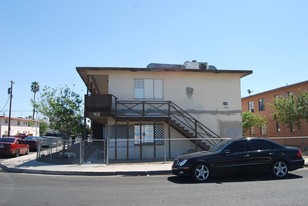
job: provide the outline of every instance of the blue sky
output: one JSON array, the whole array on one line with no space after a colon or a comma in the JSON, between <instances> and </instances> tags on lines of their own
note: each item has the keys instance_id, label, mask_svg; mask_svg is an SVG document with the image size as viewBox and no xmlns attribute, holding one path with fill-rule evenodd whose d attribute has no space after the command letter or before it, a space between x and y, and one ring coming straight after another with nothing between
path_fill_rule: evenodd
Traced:
<instances>
[{"instance_id":1,"label":"blue sky","mask_svg":"<svg viewBox=\"0 0 308 206\"><path fill-rule=\"evenodd\" d=\"M0 69L1 73L0 88L0 115L8 115L9 108L7 91L11 80L15 82L13 86L13 94L12 117L24 117L32 114L30 100L33 96L30 87L32 81L38 81L42 90L45 85L54 88L66 85L73 88L81 94L85 94L85 87L76 71L76 66L112 66L143 67L152 62L181 64L188 60L197 60L214 65L219 69L242 70L253 70L253 74L241 80L242 96L248 96L247 89L251 89L254 94L279 87L307 80L308 74L308 1L304 0L249 0L193 0L189 1L179 0L115 0L111 1L97 0L26 0L0 0Z\"/></svg>"}]
</instances>

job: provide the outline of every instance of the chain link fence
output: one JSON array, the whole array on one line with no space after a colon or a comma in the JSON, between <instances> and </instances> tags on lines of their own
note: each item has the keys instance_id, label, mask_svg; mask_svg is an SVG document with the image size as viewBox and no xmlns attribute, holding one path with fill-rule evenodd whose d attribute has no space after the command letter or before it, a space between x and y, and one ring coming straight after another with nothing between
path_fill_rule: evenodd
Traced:
<instances>
[{"instance_id":1,"label":"chain link fence","mask_svg":"<svg viewBox=\"0 0 308 206\"><path fill-rule=\"evenodd\" d=\"M72 139L50 138L46 138L41 141L38 147L37 152L37 160L42 162L58 164L74 164L93 163L97 163L106 164L105 145L106 145L104 140L97 140L90 138L83 140L80 138Z\"/></svg>"},{"instance_id":2,"label":"chain link fence","mask_svg":"<svg viewBox=\"0 0 308 206\"><path fill-rule=\"evenodd\" d=\"M160 161L165 162L173 159L179 155L204 150L197 145L201 143L205 140L195 139L180 138L168 139L160 139L159 141L147 142L142 142L139 140L122 138L105 140L101 139L95 139L89 138L85 139L77 138L73 140L71 139L65 139L47 138L40 146L37 152L37 160L48 163L61 164L108 164L112 162L143 161Z\"/></svg>"}]
</instances>

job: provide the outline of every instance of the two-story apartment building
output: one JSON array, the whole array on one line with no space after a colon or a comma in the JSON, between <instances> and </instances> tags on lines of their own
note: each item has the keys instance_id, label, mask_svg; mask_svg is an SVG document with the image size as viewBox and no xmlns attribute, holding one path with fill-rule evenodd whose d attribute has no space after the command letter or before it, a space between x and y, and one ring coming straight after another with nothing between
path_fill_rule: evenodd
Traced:
<instances>
[{"instance_id":1,"label":"two-story apartment building","mask_svg":"<svg viewBox=\"0 0 308 206\"><path fill-rule=\"evenodd\" d=\"M247 132L245 132L244 136L251 136L266 137L278 140L281 139L280 142L286 144L300 146L306 141L307 146L307 140L299 139L298 137L308 137L308 122L305 120L301 121L301 127L300 131L295 125L283 125L274 120L272 115L275 110L270 106L273 102L276 97L286 97L289 95L297 95L299 91L308 91L308 81L305 81L294 84L281 87L260 93L252 95L242 98L242 108L243 112L250 111L258 114L264 117L267 121L266 127L257 128L254 126L250 128ZM297 137L292 139L284 137Z\"/></svg>"},{"instance_id":2,"label":"two-story apartment building","mask_svg":"<svg viewBox=\"0 0 308 206\"><path fill-rule=\"evenodd\" d=\"M39 128L39 121L30 119L22 118L11 118L11 122L10 123L11 127L10 134L12 136L19 134L23 134L28 135L30 134L34 136L39 136L40 133ZM4 116L0 116L0 132L1 136L6 136L8 135L8 131L9 117Z\"/></svg>"},{"instance_id":3,"label":"two-story apartment building","mask_svg":"<svg viewBox=\"0 0 308 206\"><path fill-rule=\"evenodd\" d=\"M217 70L214 66L194 61L186 62L182 65L162 64L150 64L145 68L107 67L76 67L77 71L85 84L88 92L85 96L85 115L92 120L93 138L108 139L109 159L148 159L168 157L172 158L185 152L206 149L216 144L220 138L233 138L242 136L240 82L241 78L253 72L249 70Z\"/></svg>"}]
</instances>

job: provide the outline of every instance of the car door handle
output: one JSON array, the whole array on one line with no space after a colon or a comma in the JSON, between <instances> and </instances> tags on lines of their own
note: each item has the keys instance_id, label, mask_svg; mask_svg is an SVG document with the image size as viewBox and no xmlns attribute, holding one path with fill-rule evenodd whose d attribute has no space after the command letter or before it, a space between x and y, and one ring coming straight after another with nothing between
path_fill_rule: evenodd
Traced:
<instances>
[{"instance_id":1,"label":"car door handle","mask_svg":"<svg viewBox=\"0 0 308 206\"><path fill-rule=\"evenodd\" d=\"M275 153L269 153L270 157L271 156L275 155Z\"/></svg>"},{"instance_id":2,"label":"car door handle","mask_svg":"<svg viewBox=\"0 0 308 206\"><path fill-rule=\"evenodd\" d=\"M251 155L247 154L242 156L245 158L247 158Z\"/></svg>"}]
</instances>

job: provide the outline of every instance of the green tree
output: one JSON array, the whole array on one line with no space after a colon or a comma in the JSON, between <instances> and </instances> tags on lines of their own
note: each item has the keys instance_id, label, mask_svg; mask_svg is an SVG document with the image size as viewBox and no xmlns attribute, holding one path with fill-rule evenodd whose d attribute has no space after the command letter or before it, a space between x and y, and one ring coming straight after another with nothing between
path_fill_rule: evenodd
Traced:
<instances>
[{"instance_id":1,"label":"green tree","mask_svg":"<svg viewBox=\"0 0 308 206\"><path fill-rule=\"evenodd\" d=\"M307 91L300 91L297 96L293 95L289 95L286 97L281 97L275 98L274 103L269 105L275 110L272 115L275 120L285 125L290 125L288 126L297 125L300 130L301 126L301 120L306 119L307 122L308 120L308 95Z\"/></svg>"},{"instance_id":2,"label":"green tree","mask_svg":"<svg viewBox=\"0 0 308 206\"><path fill-rule=\"evenodd\" d=\"M63 133L66 137L70 137L72 135L77 135L83 126L82 123L83 118L82 117L82 100L79 94L76 93L66 86L58 89L54 89L45 86L42 93L40 95L40 100L36 103L33 102L38 111L48 120L50 128L57 131Z\"/></svg>"},{"instance_id":3,"label":"green tree","mask_svg":"<svg viewBox=\"0 0 308 206\"><path fill-rule=\"evenodd\" d=\"M48 129L48 124L44 122L41 122L39 125L40 132L40 136L42 136Z\"/></svg>"},{"instance_id":4,"label":"green tree","mask_svg":"<svg viewBox=\"0 0 308 206\"><path fill-rule=\"evenodd\" d=\"M253 113L249 111L247 111L242 113L242 121L243 133L244 133L250 128L253 126L257 126L259 127L266 126L267 122L266 119L258 114Z\"/></svg>"},{"instance_id":5,"label":"green tree","mask_svg":"<svg viewBox=\"0 0 308 206\"><path fill-rule=\"evenodd\" d=\"M300 116L300 119L306 119L304 120L308 121L308 92L306 91L300 91L297 97L298 112Z\"/></svg>"},{"instance_id":6,"label":"green tree","mask_svg":"<svg viewBox=\"0 0 308 206\"><path fill-rule=\"evenodd\" d=\"M39 90L40 89L39 87L39 83L35 81L33 82L32 82L31 86L31 90L34 94L34 98L33 99L34 103L33 108L33 114L32 118L34 121L35 113L35 108L36 98L36 94Z\"/></svg>"}]
</instances>

